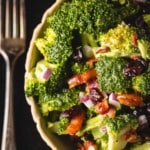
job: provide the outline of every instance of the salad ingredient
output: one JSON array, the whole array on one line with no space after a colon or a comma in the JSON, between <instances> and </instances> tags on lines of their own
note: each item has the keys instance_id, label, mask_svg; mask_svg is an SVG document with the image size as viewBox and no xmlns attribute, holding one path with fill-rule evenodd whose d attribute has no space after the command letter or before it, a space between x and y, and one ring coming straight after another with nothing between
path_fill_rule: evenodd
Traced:
<instances>
[{"instance_id":1,"label":"salad ingredient","mask_svg":"<svg viewBox=\"0 0 150 150\"><path fill-rule=\"evenodd\" d=\"M146 22L149 27L150 27L150 14L144 14L143 17L144 21Z\"/></svg>"},{"instance_id":2,"label":"salad ingredient","mask_svg":"<svg viewBox=\"0 0 150 150\"><path fill-rule=\"evenodd\" d=\"M66 132L71 135L73 135L78 131L79 131L83 123L84 119L84 113L80 113L82 114L79 114L73 117L70 122L68 126L67 127Z\"/></svg>"},{"instance_id":3,"label":"salad ingredient","mask_svg":"<svg viewBox=\"0 0 150 150\"><path fill-rule=\"evenodd\" d=\"M73 88L74 87L82 84L87 82L91 79L95 78L96 76L96 71L93 69L89 70L88 70L80 74L75 75L68 80L68 82L69 88Z\"/></svg>"},{"instance_id":4,"label":"salad ingredient","mask_svg":"<svg viewBox=\"0 0 150 150\"><path fill-rule=\"evenodd\" d=\"M96 144L95 144L92 142L87 140L87 141L84 142L84 149L87 150L98 150Z\"/></svg>"},{"instance_id":5,"label":"salad ingredient","mask_svg":"<svg viewBox=\"0 0 150 150\"><path fill-rule=\"evenodd\" d=\"M132 77L142 74L146 69L147 71L148 64L149 63L145 60L141 58L137 58L133 59L129 60L129 61L126 65L124 69L124 74L128 77Z\"/></svg>"},{"instance_id":6,"label":"salad ingredient","mask_svg":"<svg viewBox=\"0 0 150 150\"><path fill-rule=\"evenodd\" d=\"M142 143L150 139L150 112L149 108L150 100L150 69L149 61L150 57L149 16L149 3L145 2L140 2L128 0L65 0L51 15L47 17L40 33L35 41L36 52L39 52L34 66L26 73L25 82L25 92L27 97L33 96L41 114L45 120L50 131L60 135L66 135L76 140L77 149L110 150L118 150L127 149L139 141Z\"/></svg>"},{"instance_id":7,"label":"salad ingredient","mask_svg":"<svg viewBox=\"0 0 150 150\"><path fill-rule=\"evenodd\" d=\"M136 130L138 126L138 122L136 118L134 116L127 114L125 115L121 115L114 118L110 118L108 119L106 124L108 137L108 150L114 150L118 149L119 150L125 148L125 147L127 143L127 141L124 136L125 136L126 133L131 130Z\"/></svg>"},{"instance_id":8,"label":"salad ingredient","mask_svg":"<svg viewBox=\"0 0 150 150\"><path fill-rule=\"evenodd\" d=\"M75 89L64 89L55 95L53 95L46 93L48 94L43 94L39 95L39 97L38 104L40 108L42 113L44 116L48 116L48 114L52 111L64 111L70 108L75 105L78 105L80 103L79 100L79 94L80 90L73 88Z\"/></svg>"},{"instance_id":9,"label":"salad ingredient","mask_svg":"<svg viewBox=\"0 0 150 150\"><path fill-rule=\"evenodd\" d=\"M94 102L93 103L97 104L95 103L101 102L104 98L103 92L102 94L99 89L97 87L93 87L92 88L91 87L89 91L89 95L90 99Z\"/></svg>"},{"instance_id":10,"label":"salad ingredient","mask_svg":"<svg viewBox=\"0 0 150 150\"><path fill-rule=\"evenodd\" d=\"M110 104L116 108L119 109L121 106L120 102L117 100L117 95L115 93L111 93L109 96L109 100L108 98L109 102L109 104Z\"/></svg>"},{"instance_id":11,"label":"salad ingredient","mask_svg":"<svg viewBox=\"0 0 150 150\"><path fill-rule=\"evenodd\" d=\"M124 68L128 61L124 58L113 57L101 56L98 60L96 64L96 69L98 78L98 82L100 90L103 91L111 92L112 91L122 93L122 92L126 92L128 88L131 88L131 82L130 78L128 81L127 79L123 72Z\"/></svg>"},{"instance_id":12,"label":"salad ingredient","mask_svg":"<svg viewBox=\"0 0 150 150\"><path fill-rule=\"evenodd\" d=\"M107 111L108 113L108 111L110 107L107 101L108 100L104 100L101 102L97 103L95 107L96 107L96 111L101 114L105 114Z\"/></svg>"},{"instance_id":13,"label":"salad ingredient","mask_svg":"<svg viewBox=\"0 0 150 150\"><path fill-rule=\"evenodd\" d=\"M47 49L52 45L55 43L56 35L52 28L48 27L45 29L44 35L41 37L38 38L38 40L37 38L35 42L36 46L40 52L44 57L45 60L48 60Z\"/></svg>"},{"instance_id":14,"label":"salad ingredient","mask_svg":"<svg viewBox=\"0 0 150 150\"><path fill-rule=\"evenodd\" d=\"M84 63L85 62L79 62L81 63L76 62L74 63L72 63L71 68L73 74L79 74L83 72L85 72L85 71L90 69L89 65Z\"/></svg>"},{"instance_id":15,"label":"salad ingredient","mask_svg":"<svg viewBox=\"0 0 150 150\"><path fill-rule=\"evenodd\" d=\"M108 47L110 50L110 52L105 54L112 55L117 56L115 55L124 56L130 56L130 55L135 53L139 53L139 51L137 51L133 45L133 40L132 38L134 37L134 44L137 43L137 36L135 37L137 34L135 31L135 29L124 23L121 24L120 24L115 28L114 29L110 29L107 33L100 36L100 42L102 47Z\"/></svg>"},{"instance_id":16,"label":"salad ingredient","mask_svg":"<svg viewBox=\"0 0 150 150\"><path fill-rule=\"evenodd\" d=\"M150 65L148 65L148 68L146 72L140 75L135 77L131 80L133 80L132 84L133 82L133 88L137 91L144 95L150 95L150 83L149 85L150 81Z\"/></svg>"},{"instance_id":17,"label":"salad ingredient","mask_svg":"<svg viewBox=\"0 0 150 150\"><path fill-rule=\"evenodd\" d=\"M139 40L138 41L138 47L140 51L143 58L147 59L148 58L149 59L150 58L149 54L150 50L150 42L146 40L141 39Z\"/></svg>"},{"instance_id":18,"label":"salad ingredient","mask_svg":"<svg viewBox=\"0 0 150 150\"><path fill-rule=\"evenodd\" d=\"M65 80L69 74L67 72L67 65L65 64L54 64L50 63L45 60L41 60L36 64L35 68L33 68L28 74L25 83L25 91L28 95L29 96L38 95L36 94L41 93L45 94L47 92L52 93L58 91L61 87L66 85L66 82L64 82L64 78ZM44 74L45 69L50 69L50 73L47 81L43 76L43 72Z\"/></svg>"},{"instance_id":19,"label":"salad ingredient","mask_svg":"<svg viewBox=\"0 0 150 150\"><path fill-rule=\"evenodd\" d=\"M110 28L113 27L123 19L132 14L134 14L139 10L131 3L129 3L125 5L120 5L120 7L116 7L113 3L106 1L108 0L102 1L96 0L92 1L92 3L88 0L83 2L75 0L69 4L68 2L64 2L64 3L52 16L48 17L46 25L46 29L43 31L44 35L40 35L40 36L35 42L36 46L47 61L53 63L60 63L64 62L69 59L69 58L72 54L74 49L79 46L81 46L79 42L75 47L75 48L71 45L74 40L76 36L79 37L75 30L80 30L78 31L81 35L81 37L86 33L90 35L88 38L89 40L91 35L93 39L94 39L99 36L97 33L101 33L106 31ZM89 42L85 44L89 45ZM93 14L91 19L91 14ZM96 4L99 3L99 5ZM61 47L60 45L61 42Z\"/></svg>"},{"instance_id":20,"label":"salad ingredient","mask_svg":"<svg viewBox=\"0 0 150 150\"><path fill-rule=\"evenodd\" d=\"M31 70L25 78L26 78L25 81L25 90L26 96L29 96L27 97L32 96L39 95L41 93L45 93L46 92L46 88L44 83L40 83L37 79L35 75L35 68Z\"/></svg>"},{"instance_id":21,"label":"salad ingredient","mask_svg":"<svg viewBox=\"0 0 150 150\"><path fill-rule=\"evenodd\" d=\"M143 97L139 95L135 94L119 94L117 97L117 99L120 103L124 105L133 107L134 106L143 106L144 105L143 101Z\"/></svg>"},{"instance_id":22,"label":"salad ingredient","mask_svg":"<svg viewBox=\"0 0 150 150\"><path fill-rule=\"evenodd\" d=\"M100 128L104 126L105 124L105 120L106 120L105 116L102 115L100 114L87 120L83 127L82 126L81 131L80 129L77 133L78 136L82 136L87 132L98 127Z\"/></svg>"}]
</instances>

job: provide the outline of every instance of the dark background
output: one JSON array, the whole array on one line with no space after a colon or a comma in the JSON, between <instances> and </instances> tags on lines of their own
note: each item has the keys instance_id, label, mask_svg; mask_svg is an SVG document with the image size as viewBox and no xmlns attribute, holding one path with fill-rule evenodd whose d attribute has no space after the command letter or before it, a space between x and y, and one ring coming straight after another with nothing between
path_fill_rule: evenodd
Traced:
<instances>
[{"instance_id":1,"label":"dark background","mask_svg":"<svg viewBox=\"0 0 150 150\"><path fill-rule=\"evenodd\" d=\"M25 53L19 58L15 66L14 77L14 98L15 128L16 134L17 150L50 150L47 145L43 142L40 136L37 131L35 124L32 119L32 118L29 105L26 102L24 94L24 73L25 71L24 66L27 52L29 44L30 41L32 36L33 30L35 27L40 21L43 14L46 9L52 5L55 1L53 0L25 0L26 8L26 36L27 36ZM0 137L2 132L3 116L4 101L5 85L5 63L2 57L0 55ZM1 142L1 136L0 138L0 144Z\"/></svg>"}]
</instances>

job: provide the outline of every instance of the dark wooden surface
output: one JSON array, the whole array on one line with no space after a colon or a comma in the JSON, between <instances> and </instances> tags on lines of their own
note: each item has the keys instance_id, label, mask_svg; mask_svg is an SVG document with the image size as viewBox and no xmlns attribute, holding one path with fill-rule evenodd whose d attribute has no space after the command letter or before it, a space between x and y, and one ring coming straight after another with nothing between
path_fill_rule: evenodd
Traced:
<instances>
[{"instance_id":1,"label":"dark wooden surface","mask_svg":"<svg viewBox=\"0 0 150 150\"><path fill-rule=\"evenodd\" d=\"M54 3L54 0L25 0L26 6L26 16L27 20L26 23L27 23L26 27L27 33L26 31L27 36L26 45L26 51L18 60L15 67L14 78L14 103L15 123L16 138L17 146L17 150L49 150L48 146L44 143L37 131L36 128L35 123L33 122L31 114L29 105L26 102L23 89L24 87L24 74L25 70L24 67L26 55L28 48L29 42L31 39L33 30L38 23L39 23L44 12L44 11ZM5 82L5 63L2 57L0 55L0 136L2 132L3 114L4 102ZM0 144L1 142L1 136L0 138Z\"/></svg>"}]
</instances>

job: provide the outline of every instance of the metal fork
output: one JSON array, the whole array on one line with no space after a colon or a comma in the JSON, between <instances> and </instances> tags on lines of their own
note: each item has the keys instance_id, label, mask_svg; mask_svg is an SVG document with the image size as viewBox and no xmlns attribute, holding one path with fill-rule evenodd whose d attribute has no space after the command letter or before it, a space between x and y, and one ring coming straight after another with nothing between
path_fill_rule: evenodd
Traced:
<instances>
[{"instance_id":1,"label":"metal fork","mask_svg":"<svg viewBox=\"0 0 150 150\"><path fill-rule=\"evenodd\" d=\"M15 63L18 57L24 52L25 46L25 7L24 0L0 0L1 3L0 8L1 13L0 14L1 17L0 22L0 53L3 57L5 61L6 65L6 71L5 92L5 102L4 113L3 128L2 139L1 150L16 150L15 132L14 127L14 121L13 100L13 74Z\"/></svg>"}]
</instances>

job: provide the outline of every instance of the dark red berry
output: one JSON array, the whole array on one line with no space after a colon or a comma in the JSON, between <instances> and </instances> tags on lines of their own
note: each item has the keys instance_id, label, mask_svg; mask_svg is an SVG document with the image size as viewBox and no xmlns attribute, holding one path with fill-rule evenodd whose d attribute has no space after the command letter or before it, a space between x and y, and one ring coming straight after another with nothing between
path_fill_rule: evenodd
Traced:
<instances>
[{"instance_id":1,"label":"dark red berry","mask_svg":"<svg viewBox=\"0 0 150 150\"><path fill-rule=\"evenodd\" d=\"M126 77L133 77L139 75L145 71L147 69L148 65L148 61L145 60L141 58L137 58L135 59L130 59L128 63L126 65L124 69L124 73Z\"/></svg>"},{"instance_id":2,"label":"dark red berry","mask_svg":"<svg viewBox=\"0 0 150 150\"><path fill-rule=\"evenodd\" d=\"M100 92L98 88L91 88L90 91L90 99L95 103L99 102L100 100L101 102L104 97L101 92Z\"/></svg>"}]
</instances>

